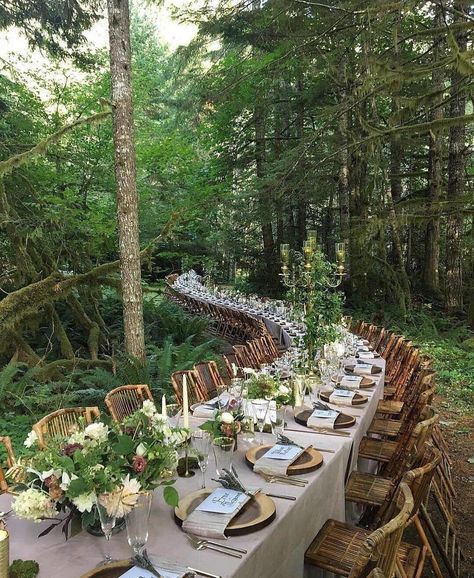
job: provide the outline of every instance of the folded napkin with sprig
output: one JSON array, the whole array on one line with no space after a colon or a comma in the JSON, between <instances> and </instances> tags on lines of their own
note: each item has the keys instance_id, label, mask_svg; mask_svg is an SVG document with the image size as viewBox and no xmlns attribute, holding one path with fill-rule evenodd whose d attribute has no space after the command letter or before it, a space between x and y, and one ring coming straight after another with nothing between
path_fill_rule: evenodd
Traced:
<instances>
[{"instance_id":1,"label":"folded napkin with sprig","mask_svg":"<svg viewBox=\"0 0 474 578\"><path fill-rule=\"evenodd\" d=\"M195 573L180 565L173 563L162 561L163 560L157 561L150 559L146 550L143 550L142 554L137 554L132 558L132 562L136 565L119 578L195 578Z\"/></svg>"},{"instance_id":2,"label":"folded napkin with sprig","mask_svg":"<svg viewBox=\"0 0 474 578\"><path fill-rule=\"evenodd\" d=\"M185 532L210 538L225 539L225 531L228 525L231 521L247 503L251 499L260 491L260 489L250 490L246 489L239 479L236 470L231 466L231 470L223 469L224 473L216 481L220 483L223 487L215 490L192 512L184 522L182 527Z\"/></svg>"},{"instance_id":3,"label":"folded napkin with sprig","mask_svg":"<svg viewBox=\"0 0 474 578\"><path fill-rule=\"evenodd\" d=\"M305 450L306 448L294 443L288 438L282 434L278 434L277 439L277 444L270 449L261 457L256 462L253 469L255 473L260 473L270 475L287 475L288 467L292 465Z\"/></svg>"},{"instance_id":4,"label":"folded napkin with sprig","mask_svg":"<svg viewBox=\"0 0 474 578\"><path fill-rule=\"evenodd\" d=\"M351 405L356 393L355 391L339 387L336 386L332 392L329 397L329 401L331 404L338 405L342 406Z\"/></svg>"},{"instance_id":5,"label":"folded napkin with sprig","mask_svg":"<svg viewBox=\"0 0 474 578\"><path fill-rule=\"evenodd\" d=\"M340 412L331 409L329 406L322 402L318 401L313 403L313 412L307 420L307 426L317 431L322 430L334 429L336 420L340 413Z\"/></svg>"}]
</instances>

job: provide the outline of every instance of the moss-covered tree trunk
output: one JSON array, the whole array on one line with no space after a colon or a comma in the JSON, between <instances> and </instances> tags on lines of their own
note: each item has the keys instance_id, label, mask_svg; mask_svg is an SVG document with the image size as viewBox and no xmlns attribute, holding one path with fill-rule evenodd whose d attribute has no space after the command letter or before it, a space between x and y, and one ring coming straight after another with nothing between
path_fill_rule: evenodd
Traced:
<instances>
[{"instance_id":1,"label":"moss-covered tree trunk","mask_svg":"<svg viewBox=\"0 0 474 578\"><path fill-rule=\"evenodd\" d=\"M461 198L464 192L465 182L466 125L462 123L451 127L449 134L448 183L447 190L448 212L446 232L446 288L445 293L446 307L449 312L453 312L463 309L462 255L463 215ZM451 100L450 117L457 117L465 115L466 104L465 83L466 76L460 71L460 61L451 76ZM468 3L464 0L458 0L454 5L454 22L463 22L462 12L468 8ZM465 52L467 48L467 37L464 31L454 33L459 53Z\"/></svg>"},{"instance_id":2,"label":"moss-covered tree trunk","mask_svg":"<svg viewBox=\"0 0 474 578\"><path fill-rule=\"evenodd\" d=\"M130 37L129 6L128 0L107 0L108 10L113 116L113 131L115 150L115 165L119 250L121 268L125 347L126 352L141 360L145 360L145 349L140 257L139 241L138 200L136 184L136 175L131 76L131 60Z\"/></svg>"}]
</instances>

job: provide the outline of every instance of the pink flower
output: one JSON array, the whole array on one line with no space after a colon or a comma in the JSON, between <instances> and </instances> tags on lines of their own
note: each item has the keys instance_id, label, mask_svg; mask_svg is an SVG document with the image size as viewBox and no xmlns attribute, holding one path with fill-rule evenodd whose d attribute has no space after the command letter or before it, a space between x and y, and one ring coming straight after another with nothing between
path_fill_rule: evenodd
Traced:
<instances>
[{"instance_id":1,"label":"pink flower","mask_svg":"<svg viewBox=\"0 0 474 578\"><path fill-rule=\"evenodd\" d=\"M145 469L147 465L147 459L142 456L136 455L135 455L132 460L132 466L135 472L140 473L142 473Z\"/></svg>"},{"instance_id":2,"label":"pink flower","mask_svg":"<svg viewBox=\"0 0 474 578\"><path fill-rule=\"evenodd\" d=\"M73 443L65 446L62 451L63 455L69 456L69 457L73 455L76 451L81 450L83 449L83 445L79 443Z\"/></svg>"}]
</instances>

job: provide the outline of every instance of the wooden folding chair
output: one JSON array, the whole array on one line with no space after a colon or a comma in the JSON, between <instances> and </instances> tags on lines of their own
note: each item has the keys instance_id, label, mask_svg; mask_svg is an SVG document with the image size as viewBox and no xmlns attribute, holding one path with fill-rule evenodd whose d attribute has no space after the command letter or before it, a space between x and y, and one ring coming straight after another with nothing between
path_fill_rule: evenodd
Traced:
<instances>
[{"instance_id":1,"label":"wooden folding chair","mask_svg":"<svg viewBox=\"0 0 474 578\"><path fill-rule=\"evenodd\" d=\"M108 393L105 398L105 403L113 419L118 423L122 422L124 418L134 413L142 407L145 400L154 400L148 385L141 384L139 385L126 385L115 388Z\"/></svg>"},{"instance_id":2,"label":"wooden folding chair","mask_svg":"<svg viewBox=\"0 0 474 578\"><path fill-rule=\"evenodd\" d=\"M94 420L100 417L100 412L97 406L91 407L84 407L64 408L51 413L40 420L31 427L35 431L38 437L38 444L41 449L47 448L49 440L60 437L67 437L76 430L82 420L87 425L91 424Z\"/></svg>"},{"instance_id":3,"label":"wooden folding chair","mask_svg":"<svg viewBox=\"0 0 474 578\"><path fill-rule=\"evenodd\" d=\"M224 380L221 376L217 366L216 362L212 361L202 362L194 365L193 369L200 377L201 382L207 389L208 398L211 399L215 397L218 393L218 387L225 384Z\"/></svg>"},{"instance_id":4,"label":"wooden folding chair","mask_svg":"<svg viewBox=\"0 0 474 578\"><path fill-rule=\"evenodd\" d=\"M0 436L0 443L5 447L6 453L6 463L7 469L12 468L15 464L15 458L11 441L11 438L8 436ZM0 493L7 492L9 488L8 485L3 468L0 465Z\"/></svg>"},{"instance_id":5,"label":"wooden folding chair","mask_svg":"<svg viewBox=\"0 0 474 578\"><path fill-rule=\"evenodd\" d=\"M182 406L183 379L185 375L186 377L188 392L188 401L190 406L194 404L210 400L207 389L197 372L193 370L189 370L187 371L178 371L173 373L171 377L172 386L175 393L176 401L179 406Z\"/></svg>"}]
</instances>

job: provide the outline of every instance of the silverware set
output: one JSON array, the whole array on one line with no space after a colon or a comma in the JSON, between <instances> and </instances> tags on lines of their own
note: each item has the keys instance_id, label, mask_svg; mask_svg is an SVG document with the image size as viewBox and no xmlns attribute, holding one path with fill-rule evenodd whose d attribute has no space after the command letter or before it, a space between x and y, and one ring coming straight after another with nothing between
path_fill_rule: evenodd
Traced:
<instances>
[{"instance_id":1,"label":"silverware set","mask_svg":"<svg viewBox=\"0 0 474 578\"><path fill-rule=\"evenodd\" d=\"M210 540L205 539L201 539L191 534L186 534L193 548L198 551L208 549L233 557L238 558L242 558L242 554L246 554L247 550L236 548Z\"/></svg>"}]
</instances>

